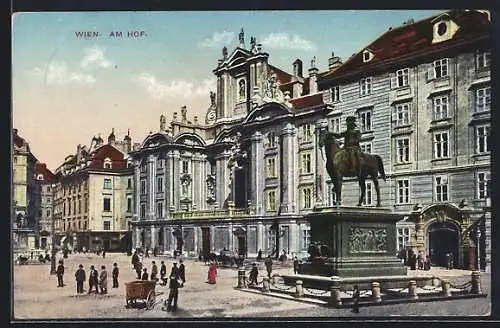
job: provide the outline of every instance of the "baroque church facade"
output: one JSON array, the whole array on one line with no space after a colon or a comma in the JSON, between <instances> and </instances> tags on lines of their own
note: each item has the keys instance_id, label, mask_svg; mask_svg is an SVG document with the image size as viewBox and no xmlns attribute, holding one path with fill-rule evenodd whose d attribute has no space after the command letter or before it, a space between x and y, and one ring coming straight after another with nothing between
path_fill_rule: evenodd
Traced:
<instances>
[{"instance_id":1,"label":"baroque church facade","mask_svg":"<svg viewBox=\"0 0 500 328\"><path fill-rule=\"evenodd\" d=\"M452 252L457 266L473 266L478 229L482 237L482 257L488 256L487 199L489 195L489 113L491 100L489 82L490 21L487 12L461 10L448 12L417 22L410 21L397 28L391 29L344 63L332 53L327 72L319 72L314 57L303 75L303 62L298 59L291 64L292 74L270 64L268 55L253 36L247 48L242 30L237 48L230 53L225 47L213 73L217 78L217 91L210 94L210 104L204 122L187 120L187 107L181 108L181 118L175 112L168 128L164 115L160 120L160 131L150 134L138 149L131 153L134 169L134 212L131 224L133 246L166 252L179 249L190 256L225 249L254 258L260 249L266 255L275 255L285 250L290 253L305 252L310 242L308 222L303 217L318 208L333 206L334 197L322 150L318 145L317 132L324 127L337 133L345 129L345 117L355 115L362 134L362 151L381 155L388 182L381 182L382 206L407 215L404 221L398 223L398 249L411 249L434 256L435 264L440 265L445 252ZM343 189L343 205L354 206L359 196L358 183L346 178ZM363 206L375 206L373 185L367 181L367 194Z\"/></svg>"}]
</instances>

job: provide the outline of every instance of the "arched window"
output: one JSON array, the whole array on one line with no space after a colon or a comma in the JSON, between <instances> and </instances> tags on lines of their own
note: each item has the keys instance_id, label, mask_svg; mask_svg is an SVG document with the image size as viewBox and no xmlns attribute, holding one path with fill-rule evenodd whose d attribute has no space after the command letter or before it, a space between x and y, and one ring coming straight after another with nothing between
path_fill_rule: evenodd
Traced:
<instances>
[{"instance_id":1,"label":"arched window","mask_svg":"<svg viewBox=\"0 0 500 328\"><path fill-rule=\"evenodd\" d=\"M107 169L111 169L112 167L112 161L108 158L107 157L104 161L104 168Z\"/></svg>"}]
</instances>

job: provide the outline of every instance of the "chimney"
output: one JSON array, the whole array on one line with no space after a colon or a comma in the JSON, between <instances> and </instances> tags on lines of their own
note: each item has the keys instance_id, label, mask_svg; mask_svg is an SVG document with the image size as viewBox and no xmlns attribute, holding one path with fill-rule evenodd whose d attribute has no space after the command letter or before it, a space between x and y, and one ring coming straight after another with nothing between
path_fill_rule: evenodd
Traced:
<instances>
[{"instance_id":1,"label":"chimney","mask_svg":"<svg viewBox=\"0 0 500 328\"><path fill-rule=\"evenodd\" d=\"M78 144L77 147L77 164L80 163L81 159L81 144Z\"/></svg>"},{"instance_id":2,"label":"chimney","mask_svg":"<svg viewBox=\"0 0 500 328\"><path fill-rule=\"evenodd\" d=\"M128 129L127 134L124 138L125 147L125 151L129 154L132 148L132 144L130 136L130 129Z\"/></svg>"},{"instance_id":3,"label":"chimney","mask_svg":"<svg viewBox=\"0 0 500 328\"><path fill-rule=\"evenodd\" d=\"M177 111L176 113L175 111L173 114L173 121L177 121L178 115Z\"/></svg>"},{"instance_id":4,"label":"chimney","mask_svg":"<svg viewBox=\"0 0 500 328\"><path fill-rule=\"evenodd\" d=\"M184 106L182 106L181 110L182 122L185 122L187 119L186 115L187 113L187 108L184 104Z\"/></svg>"},{"instance_id":5,"label":"chimney","mask_svg":"<svg viewBox=\"0 0 500 328\"><path fill-rule=\"evenodd\" d=\"M332 50L332 55L329 59L329 70L331 70L340 66L341 64L342 66L342 59L341 61L340 57L334 55L334 53Z\"/></svg>"},{"instance_id":6,"label":"chimney","mask_svg":"<svg viewBox=\"0 0 500 328\"><path fill-rule=\"evenodd\" d=\"M194 116L194 124L198 124L198 116Z\"/></svg>"},{"instance_id":7,"label":"chimney","mask_svg":"<svg viewBox=\"0 0 500 328\"><path fill-rule=\"evenodd\" d=\"M299 77L303 77L302 65L302 61L300 59L296 59L293 63L293 75Z\"/></svg>"},{"instance_id":8,"label":"chimney","mask_svg":"<svg viewBox=\"0 0 500 328\"><path fill-rule=\"evenodd\" d=\"M317 78L318 70L316 67L316 58L315 55L311 61L311 67L309 70L309 94L312 94L317 93Z\"/></svg>"},{"instance_id":9,"label":"chimney","mask_svg":"<svg viewBox=\"0 0 500 328\"><path fill-rule=\"evenodd\" d=\"M14 128L13 131L14 135L18 135L18 129Z\"/></svg>"}]
</instances>

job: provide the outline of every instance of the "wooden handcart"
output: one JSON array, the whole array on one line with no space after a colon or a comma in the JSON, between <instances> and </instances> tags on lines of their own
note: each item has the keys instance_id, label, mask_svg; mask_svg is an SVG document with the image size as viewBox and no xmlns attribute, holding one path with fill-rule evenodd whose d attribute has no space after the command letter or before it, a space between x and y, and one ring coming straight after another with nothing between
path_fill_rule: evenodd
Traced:
<instances>
[{"instance_id":1,"label":"wooden handcart","mask_svg":"<svg viewBox=\"0 0 500 328\"><path fill-rule=\"evenodd\" d=\"M126 306L127 308L135 306L137 300L142 300L145 304L147 310L152 309L154 307L157 295L161 295L163 293L156 293L155 291L156 281L144 280L136 280L136 281L125 283L126 287Z\"/></svg>"}]
</instances>

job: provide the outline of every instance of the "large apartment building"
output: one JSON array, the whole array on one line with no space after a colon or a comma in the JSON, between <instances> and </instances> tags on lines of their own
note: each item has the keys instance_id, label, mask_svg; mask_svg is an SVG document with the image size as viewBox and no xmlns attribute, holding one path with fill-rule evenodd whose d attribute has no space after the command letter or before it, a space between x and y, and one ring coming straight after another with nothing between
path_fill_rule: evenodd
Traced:
<instances>
[{"instance_id":1,"label":"large apartment building","mask_svg":"<svg viewBox=\"0 0 500 328\"><path fill-rule=\"evenodd\" d=\"M126 135L123 142L116 142L114 131L109 135L107 144L99 137L93 137L90 147L78 145L76 154L68 156L65 161L56 171L57 183L54 204L55 229L58 236L58 243L71 249L80 250L84 247L89 250L103 249L108 251L125 250L130 247L127 233L129 229L128 223L132 216L132 169L127 155L132 147L130 135Z\"/></svg>"},{"instance_id":2,"label":"large apartment building","mask_svg":"<svg viewBox=\"0 0 500 328\"><path fill-rule=\"evenodd\" d=\"M388 182L381 182L382 205L407 215L399 224L398 249L411 247L431 255L435 264L442 264L446 252L454 253L456 265L467 267L473 264L476 240L472 229L482 221L490 176L489 131L491 90L490 85L490 63L491 25L488 12L459 10L448 12L417 22L410 21L389 30L344 63L332 53L328 71L320 73L313 58L304 77L302 60L296 60L291 66L292 74L269 63L269 56L253 36L247 48L242 30L237 47L230 53L225 46L213 72L217 79L217 90L209 96L211 100L204 122L188 121L184 107L180 121L176 112L168 129L163 115L160 121L160 131L149 135L138 150L133 151L135 192L132 240L134 247L156 248L164 251L178 249L194 254L227 249L252 257L260 250L267 254L276 254L284 249L290 252L306 251L310 241L308 222L303 218L315 208L334 205L329 179L317 140L317 131L327 124L330 130L340 131L345 128L345 117L355 115L362 134L362 150L380 155L384 163ZM343 191L343 205L355 206L360 195L357 181L346 179ZM368 180L365 206L375 206L373 185Z\"/></svg>"}]
</instances>

